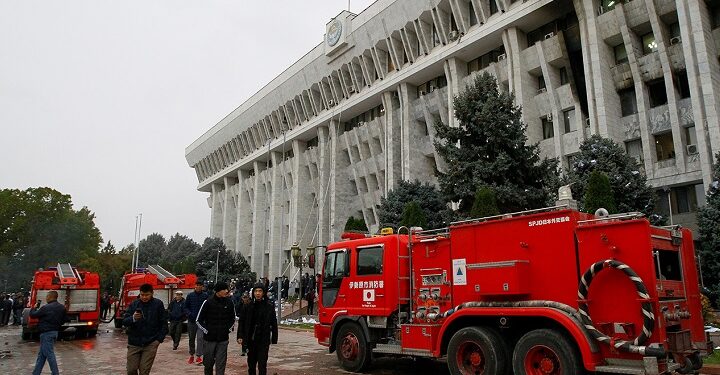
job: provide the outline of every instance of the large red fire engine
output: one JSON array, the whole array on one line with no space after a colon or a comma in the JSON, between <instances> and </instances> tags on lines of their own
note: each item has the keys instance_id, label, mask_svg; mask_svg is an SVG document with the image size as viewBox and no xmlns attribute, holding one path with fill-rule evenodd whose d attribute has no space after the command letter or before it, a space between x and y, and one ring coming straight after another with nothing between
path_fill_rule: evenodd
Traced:
<instances>
[{"instance_id":1,"label":"large red fire engine","mask_svg":"<svg viewBox=\"0 0 720 375\"><path fill-rule=\"evenodd\" d=\"M451 374L579 374L585 372L639 374L690 373L702 367L701 356L711 349L704 331L692 234L681 227L654 227L640 213L594 216L561 206L454 223L449 228L346 240L331 244L326 251L320 293L319 321L314 330L319 343L336 352L344 369L356 372L365 368L374 356L393 355L435 358L446 357Z\"/></svg>"},{"instance_id":2,"label":"large red fire engine","mask_svg":"<svg viewBox=\"0 0 720 375\"><path fill-rule=\"evenodd\" d=\"M153 265L146 268L139 268L133 273L126 273L121 282L121 290L114 317L116 328L122 328L122 323L123 315L127 306L138 298L140 286L147 283L153 286L153 297L161 300L167 309L169 303L174 296L175 291L180 290L186 295L193 290L197 279L196 274L187 274L176 276L171 273L159 265Z\"/></svg>"},{"instance_id":3,"label":"large red fire engine","mask_svg":"<svg viewBox=\"0 0 720 375\"><path fill-rule=\"evenodd\" d=\"M97 332L100 321L100 306L99 301L100 279L97 273L79 270L68 264L58 264L57 267L50 267L49 269L35 272L32 282L31 292L28 307L34 307L38 301L44 305L47 293L52 290L58 293L58 302L64 304L67 312L67 316L70 321L64 324L64 328L73 327L76 331L76 335L94 336ZM26 308L23 315L22 339L29 339L37 330L38 320L29 316L30 308Z\"/></svg>"}]
</instances>

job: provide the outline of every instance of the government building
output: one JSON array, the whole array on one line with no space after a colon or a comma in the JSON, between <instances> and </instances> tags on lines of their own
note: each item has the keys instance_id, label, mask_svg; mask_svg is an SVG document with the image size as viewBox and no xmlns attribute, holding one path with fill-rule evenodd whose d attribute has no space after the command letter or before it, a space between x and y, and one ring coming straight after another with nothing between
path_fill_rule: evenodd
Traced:
<instances>
[{"instance_id":1,"label":"government building","mask_svg":"<svg viewBox=\"0 0 720 375\"><path fill-rule=\"evenodd\" d=\"M293 242L322 254L320 246L338 240L348 217L363 218L371 230L378 230L378 208L382 198L402 180L436 181L433 171L445 168L433 145L435 120L456 126L451 102L479 72L495 75L501 90L512 92L521 108L529 142L539 144L543 156L557 158L564 169L570 166L581 142L594 133L614 139L639 161L643 172L658 193L658 211L671 215L673 223L696 227L696 210L703 205L711 174L714 153L720 151L720 0L378 0L357 15L344 10L327 23L324 40L185 149L187 161L197 174L199 191L209 193L211 235L223 239L227 247L243 253L259 276L295 275L290 249Z\"/></svg>"}]
</instances>

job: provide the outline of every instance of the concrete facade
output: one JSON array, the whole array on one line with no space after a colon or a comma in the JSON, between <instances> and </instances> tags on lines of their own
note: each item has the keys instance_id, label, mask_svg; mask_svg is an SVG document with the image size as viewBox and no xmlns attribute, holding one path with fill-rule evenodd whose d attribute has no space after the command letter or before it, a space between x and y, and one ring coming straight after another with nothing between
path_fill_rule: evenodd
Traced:
<instances>
[{"instance_id":1,"label":"concrete facade","mask_svg":"<svg viewBox=\"0 0 720 375\"><path fill-rule=\"evenodd\" d=\"M294 275L289 249L295 241L304 248L336 241L348 216L362 217L372 230L377 230L379 200L401 180L435 181L434 171L445 167L433 147L433 121L454 124L452 101L479 72L486 71L496 77L502 90L512 91L523 111L529 142L538 142L544 156L557 158L566 169L582 141L594 133L615 139L639 160L650 184L658 189L660 211L673 212L673 222L694 226L696 209L704 203L705 187L710 181L714 153L720 151L720 3L702 0L430 0L426 1L378 0L358 15L343 11L329 24L326 39L185 149L187 162L198 173L198 190L210 193L211 235L222 238L228 247L242 253L260 276Z\"/></svg>"}]
</instances>

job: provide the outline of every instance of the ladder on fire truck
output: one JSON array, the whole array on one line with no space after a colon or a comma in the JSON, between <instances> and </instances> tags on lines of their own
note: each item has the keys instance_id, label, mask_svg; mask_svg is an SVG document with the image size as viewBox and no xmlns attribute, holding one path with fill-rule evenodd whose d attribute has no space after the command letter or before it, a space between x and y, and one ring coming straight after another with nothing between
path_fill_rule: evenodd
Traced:
<instances>
[{"instance_id":1,"label":"ladder on fire truck","mask_svg":"<svg viewBox=\"0 0 720 375\"><path fill-rule=\"evenodd\" d=\"M180 281L180 279L170 272L165 269L159 265L148 265L148 271L153 274L156 275L159 281L165 284L178 284Z\"/></svg>"},{"instance_id":2,"label":"ladder on fire truck","mask_svg":"<svg viewBox=\"0 0 720 375\"><path fill-rule=\"evenodd\" d=\"M398 321L401 323L406 323L411 321L412 311L412 295L413 291L412 286L412 260L411 233L410 229L404 226L400 226L397 231L397 234L400 235L401 230L406 229L408 236L407 253L403 256L399 245L400 241L398 236L398 275L402 275L401 270L403 263L406 263L408 270L408 276L398 276L398 291L404 290L408 290L408 297L399 296L397 309L398 313ZM403 306L406 306L407 311L403 311ZM407 287L407 289L402 288L404 283Z\"/></svg>"},{"instance_id":3,"label":"ladder on fire truck","mask_svg":"<svg viewBox=\"0 0 720 375\"><path fill-rule=\"evenodd\" d=\"M56 272L59 278L60 284L77 284L82 283L82 278L75 268L73 268L71 264L67 263L58 263L57 265Z\"/></svg>"}]
</instances>

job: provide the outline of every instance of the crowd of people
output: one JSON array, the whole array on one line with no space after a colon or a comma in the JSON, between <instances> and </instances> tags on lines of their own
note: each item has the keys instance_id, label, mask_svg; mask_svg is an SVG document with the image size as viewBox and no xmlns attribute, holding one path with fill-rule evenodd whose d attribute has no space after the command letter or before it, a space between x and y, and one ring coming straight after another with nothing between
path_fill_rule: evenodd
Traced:
<instances>
[{"instance_id":1,"label":"crowd of people","mask_svg":"<svg viewBox=\"0 0 720 375\"><path fill-rule=\"evenodd\" d=\"M236 329L236 340L241 349L241 356L247 356L248 374L266 375L270 345L278 342L278 324L275 308L278 296L281 302L288 299L290 288L294 286L296 295L308 302L307 314L312 314L315 300L317 296L316 288L320 275L314 276L305 273L298 282L292 282L286 277L279 277L272 281L262 278L253 284L246 280L233 281L230 286L224 282L217 282L211 289L201 282L196 283L192 292L186 296L179 289L166 307L161 300L153 297L154 291L151 284L143 284L140 288L138 298L127 307L121 320L128 337L126 369L128 375L145 375L150 373L159 346L169 335L173 343L172 350L178 350L181 344L183 323L187 320L188 364L203 366L205 375L224 375L226 367L230 333ZM47 304L41 307L39 302L30 310L30 316L38 318L41 344L33 374L39 374L47 361L53 375L58 373L57 363L54 353L54 343L66 318L65 307L57 302L57 292L49 292L46 297ZM0 301L0 324L7 324L10 316L17 316L12 324L20 324L26 296L20 294L13 297L6 295ZM102 320L106 318L114 301L107 292L100 297ZM15 313L15 306L19 306L19 314Z\"/></svg>"},{"instance_id":2,"label":"crowd of people","mask_svg":"<svg viewBox=\"0 0 720 375\"><path fill-rule=\"evenodd\" d=\"M21 325L22 313L26 303L27 297L25 293L19 292L17 293L0 295L0 326L17 325Z\"/></svg>"}]
</instances>

